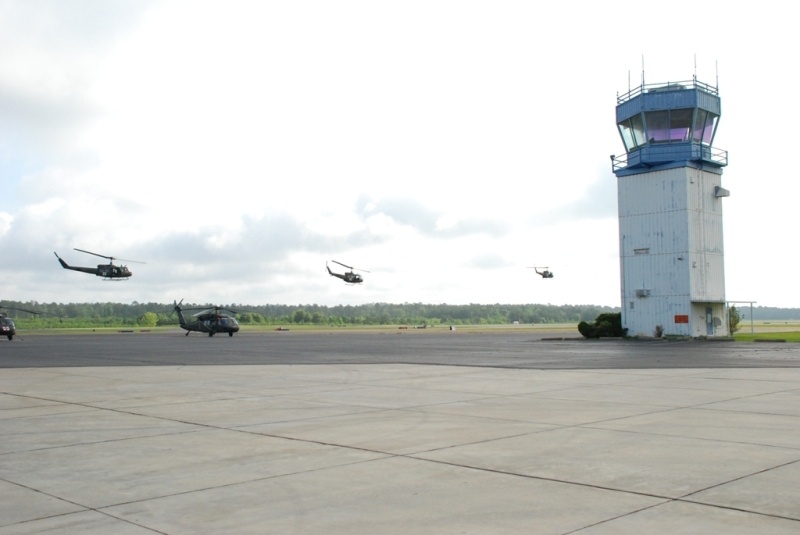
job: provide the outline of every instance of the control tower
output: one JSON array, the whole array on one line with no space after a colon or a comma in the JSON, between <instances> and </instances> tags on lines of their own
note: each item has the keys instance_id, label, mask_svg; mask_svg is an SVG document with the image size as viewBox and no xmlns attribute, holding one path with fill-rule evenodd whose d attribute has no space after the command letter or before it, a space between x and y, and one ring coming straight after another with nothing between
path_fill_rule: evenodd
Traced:
<instances>
[{"instance_id":1,"label":"control tower","mask_svg":"<svg viewBox=\"0 0 800 535\"><path fill-rule=\"evenodd\" d=\"M727 152L712 147L721 112L720 100L717 88L694 80L690 81L643 85L617 96L616 123L626 151L624 156L612 156L612 168L617 178L621 275L622 325L630 336L729 336L725 294L722 207L722 199L730 194L721 185L722 170L727 164Z\"/></svg>"}]
</instances>

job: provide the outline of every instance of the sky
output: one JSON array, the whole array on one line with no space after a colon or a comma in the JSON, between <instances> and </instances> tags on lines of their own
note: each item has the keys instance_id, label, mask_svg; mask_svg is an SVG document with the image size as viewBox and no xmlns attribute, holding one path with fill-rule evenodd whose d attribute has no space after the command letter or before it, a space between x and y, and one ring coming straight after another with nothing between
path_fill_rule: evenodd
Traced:
<instances>
[{"instance_id":1,"label":"sky","mask_svg":"<svg viewBox=\"0 0 800 535\"><path fill-rule=\"evenodd\" d=\"M294 0L290 2L263 0L0 0L0 300L48 302L173 302L248 304L486 303L620 306L620 281L616 183L608 155L625 152L615 125L616 96L642 84L696 79L719 87L723 108L714 146L729 152L721 183L732 195L724 200L726 298L779 307L800 307L800 296L793 284L798 181L792 161L799 110L791 105L795 78L795 29L787 5L768 0L753 6L718 1L654 3L588 2L537 3L524 0ZM60 268L54 251L72 265L93 267L105 261L75 248L121 259L135 274L121 283ZM325 264L344 272L333 260L364 270L364 284L353 286L328 275ZM556 276L542 280L529 266L548 266Z\"/></svg>"}]
</instances>

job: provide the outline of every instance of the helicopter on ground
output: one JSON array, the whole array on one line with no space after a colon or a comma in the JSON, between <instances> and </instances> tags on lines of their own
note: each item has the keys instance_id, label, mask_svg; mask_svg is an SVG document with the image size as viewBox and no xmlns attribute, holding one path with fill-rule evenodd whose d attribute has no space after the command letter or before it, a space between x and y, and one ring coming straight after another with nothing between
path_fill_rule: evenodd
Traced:
<instances>
[{"instance_id":1,"label":"helicopter on ground","mask_svg":"<svg viewBox=\"0 0 800 535\"><path fill-rule=\"evenodd\" d=\"M10 310L15 310L37 315L41 313L39 312L13 307L8 307L0 305L0 336L6 336L10 342L16 333L16 326L12 319L8 317L6 313L2 312L3 309Z\"/></svg>"},{"instance_id":2,"label":"helicopter on ground","mask_svg":"<svg viewBox=\"0 0 800 535\"><path fill-rule=\"evenodd\" d=\"M532 268L543 278L547 279L548 278L553 278L554 275L552 271L550 271L548 267L530 267ZM543 269L540 272L539 269Z\"/></svg>"},{"instance_id":3,"label":"helicopter on ground","mask_svg":"<svg viewBox=\"0 0 800 535\"><path fill-rule=\"evenodd\" d=\"M358 284L363 282L363 278L359 273L355 273L356 269L350 266L344 264L335 260L331 261L349 269L350 270L342 274L333 272L330 268L326 261L326 267L330 275L339 278L343 280L349 284ZM359 269L356 271L361 271L369 274L369 271Z\"/></svg>"},{"instance_id":4,"label":"helicopter on ground","mask_svg":"<svg viewBox=\"0 0 800 535\"><path fill-rule=\"evenodd\" d=\"M233 314L237 314L237 312L218 306L189 308L183 308L180 306L183 300L179 303L174 303L173 311L177 313L181 328L187 331L186 336L194 331L203 333L207 333L209 337L213 337L216 333L227 333L231 338L234 333L239 331L240 327L236 319L220 312L226 310ZM191 316L197 319L191 321L187 321L182 313L186 310L201 310Z\"/></svg>"},{"instance_id":5,"label":"helicopter on ground","mask_svg":"<svg viewBox=\"0 0 800 535\"><path fill-rule=\"evenodd\" d=\"M67 264L58 254L54 252L55 255L64 269L73 270L96 275L102 277L106 280L123 280L132 276L132 272L125 265L113 265L114 257L103 255L80 249L75 248L74 250L103 258L107 258L110 262L109 264L103 264L99 265L95 268L87 267L74 267ZM130 260L123 260L129 262L144 263Z\"/></svg>"}]
</instances>

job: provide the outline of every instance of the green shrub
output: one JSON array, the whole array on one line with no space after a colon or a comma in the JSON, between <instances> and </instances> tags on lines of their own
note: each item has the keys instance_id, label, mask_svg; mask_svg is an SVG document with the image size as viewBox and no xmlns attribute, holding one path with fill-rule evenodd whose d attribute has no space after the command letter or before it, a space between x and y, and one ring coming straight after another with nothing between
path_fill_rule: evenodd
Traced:
<instances>
[{"instance_id":1,"label":"green shrub","mask_svg":"<svg viewBox=\"0 0 800 535\"><path fill-rule=\"evenodd\" d=\"M586 338L595 338L594 334L595 330L593 325L591 325L585 321L581 321L578 325L578 330L580 334Z\"/></svg>"},{"instance_id":2,"label":"green shrub","mask_svg":"<svg viewBox=\"0 0 800 535\"><path fill-rule=\"evenodd\" d=\"M623 329L621 323L621 313L604 313L599 315L593 325L582 320L578 325L578 329L581 335L587 338L616 337L621 337L625 336L627 329Z\"/></svg>"},{"instance_id":3,"label":"green shrub","mask_svg":"<svg viewBox=\"0 0 800 535\"><path fill-rule=\"evenodd\" d=\"M738 310L735 306L731 306L729 310L729 331L730 335L732 335L739 330L739 324L741 319L740 314Z\"/></svg>"}]
</instances>

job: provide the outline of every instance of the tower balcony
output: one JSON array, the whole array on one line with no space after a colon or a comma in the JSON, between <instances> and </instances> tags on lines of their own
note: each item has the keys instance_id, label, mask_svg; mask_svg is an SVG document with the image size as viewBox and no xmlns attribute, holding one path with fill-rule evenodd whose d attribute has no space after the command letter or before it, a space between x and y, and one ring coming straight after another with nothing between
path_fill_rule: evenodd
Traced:
<instances>
[{"instance_id":1,"label":"tower balcony","mask_svg":"<svg viewBox=\"0 0 800 535\"><path fill-rule=\"evenodd\" d=\"M612 155L612 171L618 175L635 174L656 169L663 169L680 166L686 166L709 169L726 167L728 163L728 151L695 142L683 142L681 143L652 143L641 146L623 155Z\"/></svg>"}]
</instances>

